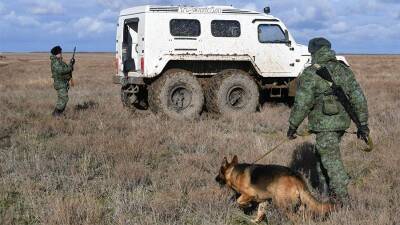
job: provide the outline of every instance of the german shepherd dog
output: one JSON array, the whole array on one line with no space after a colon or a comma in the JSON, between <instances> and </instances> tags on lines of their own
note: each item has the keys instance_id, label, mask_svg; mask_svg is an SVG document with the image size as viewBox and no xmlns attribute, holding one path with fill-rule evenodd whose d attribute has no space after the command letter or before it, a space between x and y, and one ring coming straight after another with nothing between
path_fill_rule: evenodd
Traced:
<instances>
[{"instance_id":1,"label":"german shepherd dog","mask_svg":"<svg viewBox=\"0 0 400 225\"><path fill-rule=\"evenodd\" d=\"M220 184L226 185L234 190L240 197L236 200L240 207L244 208L254 203L259 203L258 208L257 217L251 222L259 223L265 219L265 211L269 200L280 209L293 221L298 221L299 217L295 214L300 212L319 217L324 217L335 210L335 205L330 203L321 203L312 196L308 189L305 181L301 175L287 167L274 165L238 164L238 156L235 155L230 163L228 163L226 156L223 161L218 175L215 180Z\"/></svg>"}]
</instances>

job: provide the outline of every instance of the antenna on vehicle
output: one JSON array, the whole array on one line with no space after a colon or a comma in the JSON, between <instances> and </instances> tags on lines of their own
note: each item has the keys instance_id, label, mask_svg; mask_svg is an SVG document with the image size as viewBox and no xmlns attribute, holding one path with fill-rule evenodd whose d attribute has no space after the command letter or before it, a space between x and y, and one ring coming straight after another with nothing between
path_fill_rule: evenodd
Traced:
<instances>
[{"instance_id":1,"label":"antenna on vehicle","mask_svg":"<svg viewBox=\"0 0 400 225\"><path fill-rule=\"evenodd\" d=\"M264 8L264 13L266 14L270 14L271 10L269 6L268 6Z\"/></svg>"}]
</instances>

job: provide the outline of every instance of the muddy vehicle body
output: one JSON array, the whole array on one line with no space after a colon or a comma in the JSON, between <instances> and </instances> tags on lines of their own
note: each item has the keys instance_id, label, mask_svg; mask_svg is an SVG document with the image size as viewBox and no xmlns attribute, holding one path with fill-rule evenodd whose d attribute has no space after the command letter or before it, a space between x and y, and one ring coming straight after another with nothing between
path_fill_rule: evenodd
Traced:
<instances>
[{"instance_id":1,"label":"muddy vehicle body","mask_svg":"<svg viewBox=\"0 0 400 225\"><path fill-rule=\"evenodd\" d=\"M268 8L262 13L225 6L189 7L179 6L151 6L147 5L122 10L118 22L116 50L116 74L113 82L121 85L121 100L125 106L135 109L150 109L167 115L174 118L195 118L204 110L225 114L254 112L260 104L260 92L266 92L270 98L286 98L295 96L296 79L311 60L306 46L297 43L283 23L277 18L270 15Z\"/></svg>"}]
</instances>

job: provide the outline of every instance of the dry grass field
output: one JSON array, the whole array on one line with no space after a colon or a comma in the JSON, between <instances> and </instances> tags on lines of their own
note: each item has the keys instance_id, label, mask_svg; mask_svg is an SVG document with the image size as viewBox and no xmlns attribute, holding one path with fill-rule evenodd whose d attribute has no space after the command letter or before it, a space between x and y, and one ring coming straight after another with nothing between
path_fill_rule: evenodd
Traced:
<instances>
[{"instance_id":1,"label":"dry grass field","mask_svg":"<svg viewBox=\"0 0 400 225\"><path fill-rule=\"evenodd\" d=\"M76 87L72 88L65 118L55 119L50 116L57 96L52 86L48 54L6 54L0 61L0 224L60 224L64 225L139 224L185 224L196 225L251 224L242 217L243 213L230 200L232 193L225 188L221 189L214 180L223 157L237 154L240 161L250 162L281 141L285 136L290 109L282 104L266 103L258 113L241 118L215 118L215 116L203 115L199 121L190 122L169 120L147 113L132 113L122 107L119 97L119 86L112 84L111 78L114 73L112 54L78 54L75 75ZM354 135L347 134L342 144L342 156L352 180L349 187L354 208L337 211L325 221L306 221L302 224L347 225L383 224L388 225L400 224L400 138L400 56L347 56L368 98L370 113L370 125L376 148L372 153L365 153L359 150L364 146ZM262 163L287 165L299 170L310 181L315 174L312 152L313 137L299 138L286 144L263 160ZM268 213L269 224L291 224L273 207ZM76 106L92 101L92 107L80 111Z\"/></svg>"}]
</instances>

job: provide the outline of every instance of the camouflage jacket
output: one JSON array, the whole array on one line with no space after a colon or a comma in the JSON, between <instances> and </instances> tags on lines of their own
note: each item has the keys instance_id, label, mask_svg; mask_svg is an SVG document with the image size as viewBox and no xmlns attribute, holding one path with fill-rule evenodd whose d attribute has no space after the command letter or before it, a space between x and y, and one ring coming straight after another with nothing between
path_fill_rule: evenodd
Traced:
<instances>
[{"instance_id":1,"label":"camouflage jacket","mask_svg":"<svg viewBox=\"0 0 400 225\"><path fill-rule=\"evenodd\" d=\"M341 104L333 93L328 81L324 80L316 73L318 65L327 67L336 83L344 89L362 125L367 125L368 121L368 111L367 102L362 90L350 68L346 65L336 60L335 52L324 46L313 55L312 65L305 69L303 73L299 76L299 84L293 108L289 120L290 128L297 128L308 115L309 122L308 129L313 132L330 131L341 131L349 128L351 119Z\"/></svg>"},{"instance_id":2,"label":"camouflage jacket","mask_svg":"<svg viewBox=\"0 0 400 225\"><path fill-rule=\"evenodd\" d=\"M52 76L54 80L54 87L55 89L59 89L68 87L69 83L69 81L72 77L72 67L61 60L52 55L51 57L50 55Z\"/></svg>"}]
</instances>

